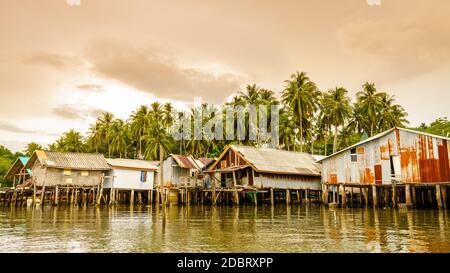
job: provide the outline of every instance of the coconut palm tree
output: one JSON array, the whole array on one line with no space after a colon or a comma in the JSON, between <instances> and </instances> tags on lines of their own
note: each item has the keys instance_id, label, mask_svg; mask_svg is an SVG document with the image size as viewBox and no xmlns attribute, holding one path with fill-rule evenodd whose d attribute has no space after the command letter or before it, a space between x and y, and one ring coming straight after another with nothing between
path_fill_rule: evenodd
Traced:
<instances>
[{"instance_id":1,"label":"coconut palm tree","mask_svg":"<svg viewBox=\"0 0 450 273\"><path fill-rule=\"evenodd\" d=\"M137 149L137 157L141 160L143 156L142 137L143 135L145 130L149 127L149 123L150 121L148 116L149 114L149 110L147 106L146 105L142 105L134 112L130 115L131 128L130 128L132 136L137 140L136 142L137 146L136 151Z\"/></svg>"},{"instance_id":2,"label":"coconut palm tree","mask_svg":"<svg viewBox=\"0 0 450 273\"><path fill-rule=\"evenodd\" d=\"M99 124L100 122L101 128L101 133L102 139L104 139L108 153L108 157L111 157L110 150L110 140L108 137L108 133L109 129L113 122L114 118L113 114L108 112L104 112L98 119Z\"/></svg>"},{"instance_id":3,"label":"coconut palm tree","mask_svg":"<svg viewBox=\"0 0 450 273\"><path fill-rule=\"evenodd\" d=\"M408 115L403 107L394 103L395 101L394 96L391 96L386 93L381 93L381 98L382 110L380 114L379 119L377 126L380 132L388 130L394 127L400 126L404 126L405 124L409 124L409 122L406 118Z\"/></svg>"},{"instance_id":4,"label":"coconut palm tree","mask_svg":"<svg viewBox=\"0 0 450 273\"><path fill-rule=\"evenodd\" d=\"M113 155L117 155L121 158L127 156L127 149L129 137L129 129L128 125L123 120L118 119L113 121L113 122L109 128L107 135L109 140L110 140L110 144L108 153Z\"/></svg>"},{"instance_id":5,"label":"coconut palm tree","mask_svg":"<svg viewBox=\"0 0 450 273\"><path fill-rule=\"evenodd\" d=\"M303 144L305 137L305 133L311 124L309 121L317 110L318 108L320 93L315 83L311 81L305 72L297 72L292 74L290 80L285 81L285 88L282 93L282 100L285 105L291 109L295 120L299 127L300 135L300 151L303 151Z\"/></svg>"},{"instance_id":6,"label":"coconut palm tree","mask_svg":"<svg viewBox=\"0 0 450 273\"><path fill-rule=\"evenodd\" d=\"M358 111L365 117L365 124L364 128L365 132L372 136L376 130L375 126L377 125L379 116L383 109L383 105L382 101L383 95L377 92L376 88L374 83L370 83L366 82L363 86L363 91L357 92L357 107L359 107Z\"/></svg>"},{"instance_id":7,"label":"coconut palm tree","mask_svg":"<svg viewBox=\"0 0 450 273\"><path fill-rule=\"evenodd\" d=\"M32 143L28 143L24 152L26 156L30 157L34 152L34 151L39 150L43 150L43 147L39 144L35 142L30 142Z\"/></svg>"},{"instance_id":8,"label":"coconut palm tree","mask_svg":"<svg viewBox=\"0 0 450 273\"><path fill-rule=\"evenodd\" d=\"M99 148L101 147L103 143L102 132L102 124L101 124L98 119L95 123L90 125L89 129L87 145L89 150L94 151L97 153L99 152Z\"/></svg>"},{"instance_id":9,"label":"coconut palm tree","mask_svg":"<svg viewBox=\"0 0 450 273\"><path fill-rule=\"evenodd\" d=\"M55 143L49 146L50 150L54 151L65 152L84 152L85 148L83 138L80 132L76 131L72 129L62 135Z\"/></svg>"},{"instance_id":10,"label":"coconut palm tree","mask_svg":"<svg viewBox=\"0 0 450 273\"><path fill-rule=\"evenodd\" d=\"M343 126L351 114L352 109L351 108L350 100L347 96L348 92L345 88L341 87L337 87L333 89L331 89L326 93L325 93L323 97L321 110L323 114L327 117L329 124L334 127L333 153L337 152L338 143L338 139L339 127Z\"/></svg>"}]
</instances>

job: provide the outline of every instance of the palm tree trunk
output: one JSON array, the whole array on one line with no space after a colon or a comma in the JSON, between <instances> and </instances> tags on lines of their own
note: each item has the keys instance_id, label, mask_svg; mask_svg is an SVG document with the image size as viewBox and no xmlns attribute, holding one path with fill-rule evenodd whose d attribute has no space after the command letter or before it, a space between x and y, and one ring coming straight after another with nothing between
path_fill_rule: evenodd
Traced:
<instances>
[{"instance_id":1,"label":"palm tree trunk","mask_svg":"<svg viewBox=\"0 0 450 273\"><path fill-rule=\"evenodd\" d=\"M333 145L333 153L336 153L337 149L338 139L338 126L335 126L335 131Z\"/></svg>"}]
</instances>

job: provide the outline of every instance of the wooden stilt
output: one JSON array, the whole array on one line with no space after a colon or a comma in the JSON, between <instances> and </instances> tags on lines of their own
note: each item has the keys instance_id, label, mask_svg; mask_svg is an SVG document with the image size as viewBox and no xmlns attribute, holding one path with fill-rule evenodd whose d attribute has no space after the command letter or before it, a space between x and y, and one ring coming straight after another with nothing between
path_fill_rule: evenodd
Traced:
<instances>
[{"instance_id":1,"label":"wooden stilt","mask_svg":"<svg viewBox=\"0 0 450 273\"><path fill-rule=\"evenodd\" d=\"M397 197L396 194L397 196L396 191L396 187L394 183L392 186L392 207L395 208L396 206L397 201L396 198Z\"/></svg>"},{"instance_id":2,"label":"wooden stilt","mask_svg":"<svg viewBox=\"0 0 450 273\"><path fill-rule=\"evenodd\" d=\"M272 188L270 188L270 198L271 206L274 206L274 189Z\"/></svg>"},{"instance_id":3,"label":"wooden stilt","mask_svg":"<svg viewBox=\"0 0 450 273\"><path fill-rule=\"evenodd\" d=\"M36 204L36 184L34 180L33 183L33 198L32 205L35 206Z\"/></svg>"},{"instance_id":4,"label":"wooden stilt","mask_svg":"<svg viewBox=\"0 0 450 273\"><path fill-rule=\"evenodd\" d=\"M323 190L322 195L323 193L322 201L324 204L328 204L329 202L329 198L328 185L326 185L324 184L322 188L322 192Z\"/></svg>"},{"instance_id":5,"label":"wooden stilt","mask_svg":"<svg viewBox=\"0 0 450 273\"><path fill-rule=\"evenodd\" d=\"M415 187L411 185L411 189L410 189L412 197L412 206L416 206L417 204L416 188Z\"/></svg>"},{"instance_id":6,"label":"wooden stilt","mask_svg":"<svg viewBox=\"0 0 450 273\"><path fill-rule=\"evenodd\" d=\"M433 205L433 201L432 190L430 187L428 190L428 202L431 207Z\"/></svg>"},{"instance_id":7,"label":"wooden stilt","mask_svg":"<svg viewBox=\"0 0 450 273\"><path fill-rule=\"evenodd\" d=\"M378 205L378 202L377 189L376 185L372 185L372 192L373 206L375 209Z\"/></svg>"},{"instance_id":8,"label":"wooden stilt","mask_svg":"<svg viewBox=\"0 0 450 273\"><path fill-rule=\"evenodd\" d=\"M364 202L364 206L367 207L368 205L368 190L367 188L363 188L361 189L362 191L364 201L362 202Z\"/></svg>"},{"instance_id":9,"label":"wooden stilt","mask_svg":"<svg viewBox=\"0 0 450 273\"><path fill-rule=\"evenodd\" d=\"M75 187L74 190L75 191L74 204L76 206L78 206L79 201L78 200L78 188Z\"/></svg>"},{"instance_id":10,"label":"wooden stilt","mask_svg":"<svg viewBox=\"0 0 450 273\"><path fill-rule=\"evenodd\" d=\"M73 187L71 191L71 195L70 204L73 205L74 203L74 193L75 189Z\"/></svg>"},{"instance_id":11,"label":"wooden stilt","mask_svg":"<svg viewBox=\"0 0 450 273\"><path fill-rule=\"evenodd\" d=\"M443 207L444 209L447 208L447 190L446 185L442 185L441 188L442 197Z\"/></svg>"},{"instance_id":12,"label":"wooden stilt","mask_svg":"<svg viewBox=\"0 0 450 273\"><path fill-rule=\"evenodd\" d=\"M346 195L345 186L341 184L340 187L341 196L342 204L341 203L342 207L346 207Z\"/></svg>"},{"instance_id":13,"label":"wooden stilt","mask_svg":"<svg viewBox=\"0 0 450 273\"><path fill-rule=\"evenodd\" d=\"M130 205L134 205L134 189L131 190L130 201ZM162 201L165 203L165 200Z\"/></svg>"},{"instance_id":14,"label":"wooden stilt","mask_svg":"<svg viewBox=\"0 0 450 273\"><path fill-rule=\"evenodd\" d=\"M54 205L57 206L58 206L59 202L59 189L57 184L55 187L55 200Z\"/></svg>"},{"instance_id":15,"label":"wooden stilt","mask_svg":"<svg viewBox=\"0 0 450 273\"><path fill-rule=\"evenodd\" d=\"M443 205L441 195L441 187L440 185L436 185L436 197L438 208L438 209L442 209Z\"/></svg>"},{"instance_id":16,"label":"wooden stilt","mask_svg":"<svg viewBox=\"0 0 450 273\"><path fill-rule=\"evenodd\" d=\"M353 208L353 201L354 195L353 197L354 191L353 187L351 187L350 198L351 198L350 203Z\"/></svg>"},{"instance_id":17,"label":"wooden stilt","mask_svg":"<svg viewBox=\"0 0 450 273\"><path fill-rule=\"evenodd\" d=\"M389 199L390 201L390 189L387 187L385 187L384 190L385 203L385 207L388 207L390 202Z\"/></svg>"},{"instance_id":18,"label":"wooden stilt","mask_svg":"<svg viewBox=\"0 0 450 273\"><path fill-rule=\"evenodd\" d=\"M152 190L148 190L148 205L151 205L152 203Z\"/></svg>"},{"instance_id":19,"label":"wooden stilt","mask_svg":"<svg viewBox=\"0 0 450 273\"><path fill-rule=\"evenodd\" d=\"M299 190L296 190L297 203L300 204L301 204L301 198Z\"/></svg>"},{"instance_id":20,"label":"wooden stilt","mask_svg":"<svg viewBox=\"0 0 450 273\"><path fill-rule=\"evenodd\" d=\"M138 204L141 205L143 204L142 199L142 195L140 190L138 193Z\"/></svg>"},{"instance_id":21,"label":"wooden stilt","mask_svg":"<svg viewBox=\"0 0 450 273\"><path fill-rule=\"evenodd\" d=\"M412 207L411 190L411 188L409 184L406 184L405 187L405 202L407 207Z\"/></svg>"}]
</instances>

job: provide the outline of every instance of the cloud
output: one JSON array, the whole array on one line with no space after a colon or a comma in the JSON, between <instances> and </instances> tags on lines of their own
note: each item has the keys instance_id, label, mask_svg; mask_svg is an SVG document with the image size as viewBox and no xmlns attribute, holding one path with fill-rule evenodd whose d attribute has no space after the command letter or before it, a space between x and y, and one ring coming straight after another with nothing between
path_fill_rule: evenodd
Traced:
<instances>
[{"instance_id":1,"label":"cloud","mask_svg":"<svg viewBox=\"0 0 450 273\"><path fill-rule=\"evenodd\" d=\"M103 87L101 85L93 84L81 84L76 86L77 88L85 91L94 92L100 92L104 91Z\"/></svg>"},{"instance_id":2,"label":"cloud","mask_svg":"<svg viewBox=\"0 0 450 273\"><path fill-rule=\"evenodd\" d=\"M3 131L11 132L16 133L30 133L32 134L40 132L33 130L28 130L21 128L17 126L4 121L0 121L0 130Z\"/></svg>"},{"instance_id":3,"label":"cloud","mask_svg":"<svg viewBox=\"0 0 450 273\"><path fill-rule=\"evenodd\" d=\"M35 51L28 56L23 59L22 63L28 65L37 65L46 66L57 70L66 69L74 67L81 65L81 61L78 58L64 55L47 52L41 51Z\"/></svg>"},{"instance_id":4,"label":"cloud","mask_svg":"<svg viewBox=\"0 0 450 273\"><path fill-rule=\"evenodd\" d=\"M148 92L163 98L168 98L185 101L193 101L194 96L199 96L213 103L222 103L228 95L238 90L240 86L239 77L229 73L215 74L192 68L182 67L174 62L171 56L164 55L161 51L154 48L137 48L125 43L116 41L109 40L107 41L98 41L89 45L85 52L87 60L89 61L93 72L109 79L113 79L143 91Z\"/></svg>"},{"instance_id":5,"label":"cloud","mask_svg":"<svg viewBox=\"0 0 450 273\"><path fill-rule=\"evenodd\" d=\"M337 36L343 47L353 53L368 55L373 57L373 65L381 65L380 73L384 78L396 79L407 78L417 76L429 72L446 64L450 61L450 25L447 12L450 8L449 3L443 3L439 10L434 6L425 3L423 9L417 9L409 12L408 16L403 16L404 9L400 15L382 19L369 18L348 24L337 31Z\"/></svg>"},{"instance_id":6,"label":"cloud","mask_svg":"<svg viewBox=\"0 0 450 273\"><path fill-rule=\"evenodd\" d=\"M59 117L63 119L70 120L84 120L90 117L97 117L103 113L104 112L103 110L90 107L85 108L73 106L73 105L66 104L53 108L52 112Z\"/></svg>"}]
</instances>

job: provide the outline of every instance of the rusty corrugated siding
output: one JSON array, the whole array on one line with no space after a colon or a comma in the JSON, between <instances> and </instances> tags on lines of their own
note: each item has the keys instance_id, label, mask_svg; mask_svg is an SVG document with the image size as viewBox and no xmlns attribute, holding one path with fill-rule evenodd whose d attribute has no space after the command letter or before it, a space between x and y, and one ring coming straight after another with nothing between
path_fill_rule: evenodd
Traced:
<instances>
[{"instance_id":1,"label":"rusty corrugated siding","mask_svg":"<svg viewBox=\"0 0 450 273\"><path fill-rule=\"evenodd\" d=\"M427 183L450 182L449 141L447 138L425 134L404 129L396 128L354 146L352 149L348 149L326 158L322 162L322 182L333 184L339 183L376 184L391 184L393 179L406 183L422 182ZM351 159L351 152L354 151L353 157L357 159L355 163Z\"/></svg>"}]
</instances>

